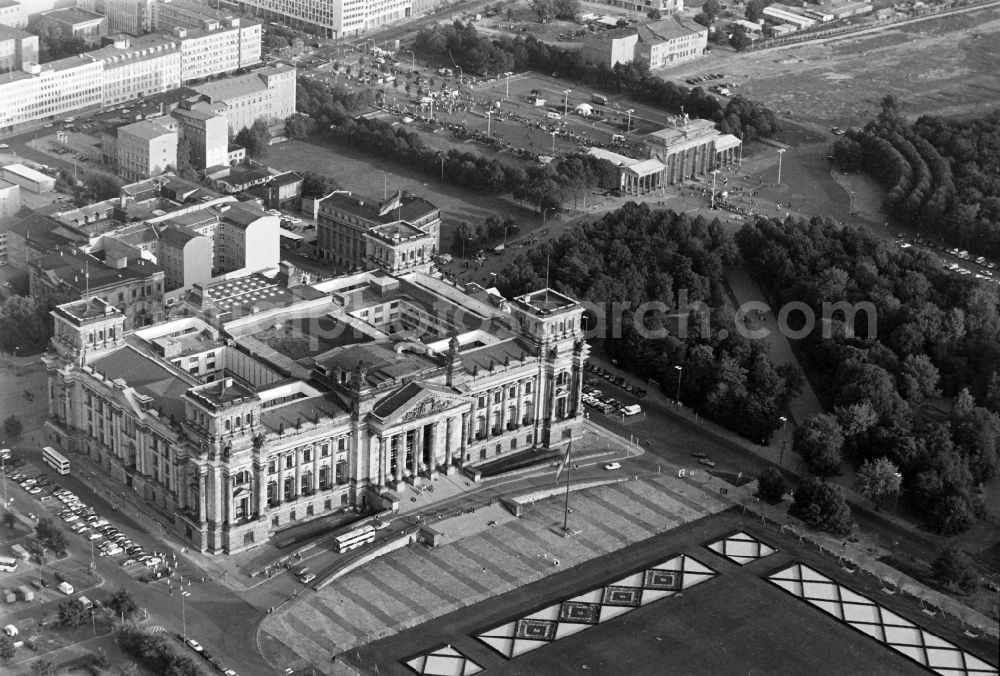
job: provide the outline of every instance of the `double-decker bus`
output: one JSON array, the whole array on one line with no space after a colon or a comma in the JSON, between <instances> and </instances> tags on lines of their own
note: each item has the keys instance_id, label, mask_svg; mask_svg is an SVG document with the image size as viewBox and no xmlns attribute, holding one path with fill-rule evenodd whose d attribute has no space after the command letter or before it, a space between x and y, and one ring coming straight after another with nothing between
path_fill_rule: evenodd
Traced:
<instances>
[{"instance_id":1,"label":"double-decker bus","mask_svg":"<svg viewBox=\"0 0 1000 676\"><path fill-rule=\"evenodd\" d=\"M5 572L16 572L18 564L18 559L7 556L0 556L0 571Z\"/></svg>"},{"instance_id":2,"label":"double-decker bus","mask_svg":"<svg viewBox=\"0 0 1000 676\"><path fill-rule=\"evenodd\" d=\"M44 462L55 470L60 474L68 474L70 471L70 464L68 460L54 449L50 447L44 447L42 453Z\"/></svg>"},{"instance_id":3,"label":"double-decker bus","mask_svg":"<svg viewBox=\"0 0 1000 676\"><path fill-rule=\"evenodd\" d=\"M364 545L373 542L376 530L372 525L366 525L343 534L335 538L335 545L337 553L342 553Z\"/></svg>"}]
</instances>

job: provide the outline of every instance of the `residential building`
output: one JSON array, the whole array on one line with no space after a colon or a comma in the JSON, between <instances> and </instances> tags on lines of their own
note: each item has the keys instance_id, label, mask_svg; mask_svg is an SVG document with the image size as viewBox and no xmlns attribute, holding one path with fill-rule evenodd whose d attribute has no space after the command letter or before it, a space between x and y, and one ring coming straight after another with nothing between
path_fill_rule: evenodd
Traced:
<instances>
[{"instance_id":1,"label":"residential building","mask_svg":"<svg viewBox=\"0 0 1000 676\"><path fill-rule=\"evenodd\" d=\"M22 69L0 75L0 100L3 104L0 108L0 134L14 131L36 121L56 119L77 111L101 108L103 100L103 63L79 55L43 64L24 62Z\"/></svg>"},{"instance_id":2,"label":"residential building","mask_svg":"<svg viewBox=\"0 0 1000 676\"><path fill-rule=\"evenodd\" d=\"M152 24L153 29L159 31L170 31L177 27L186 28L202 28L205 21L213 21L220 22L225 19L232 18L232 14L213 9L208 3L192 0L154 0L151 4Z\"/></svg>"},{"instance_id":3,"label":"residential building","mask_svg":"<svg viewBox=\"0 0 1000 676\"><path fill-rule=\"evenodd\" d=\"M317 247L324 259L346 269L364 269L373 263L369 257L370 243L366 235L370 230L379 226L397 223L405 223L424 232L431 238L429 257L435 255L439 248L440 210L427 200L399 190L384 200L361 197L338 191L320 201L317 222Z\"/></svg>"},{"instance_id":4,"label":"residential building","mask_svg":"<svg viewBox=\"0 0 1000 676\"><path fill-rule=\"evenodd\" d=\"M257 23L242 24L241 19L230 17L220 21L213 19L204 21L201 27L195 28L175 27L169 34L180 40L183 81L192 81L252 66L261 62L261 25Z\"/></svg>"},{"instance_id":5,"label":"residential building","mask_svg":"<svg viewBox=\"0 0 1000 676\"><path fill-rule=\"evenodd\" d=\"M412 0L380 0L376 2L369 0L235 0L235 4L243 11L272 20L284 22L290 25L325 37L342 38L357 36L378 27L408 18L412 15Z\"/></svg>"},{"instance_id":6,"label":"residential building","mask_svg":"<svg viewBox=\"0 0 1000 676\"><path fill-rule=\"evenodd\" d=\"M624 27L593 33L589 33L584 37L581 55L585 62L597 64L605 64L612 69L615 65L631 63L635 58L638 36L637 30L632 27Z\"/></svg>"},{"instance_id":7,"label":"residential building","mask_svg":"<svg viewBox=\"0 0 1000 676\"><path fill-rule=\"evenodd\" d=\"M163 316L164 273L156 264L144 259L103 261L78 249L69 248L39 257L28 265L30 277L30 295L36 302L47 303L52 299L68 298L74 300L86 298L99 298L113 306L122 314L124 327L137 328L161 321Z\"/></svg>"},{"instance_id":8,"label":"residential building","mask_svg":"<svg viewBox=\"0 0 1000 676\"><path fill-rule=\"evenodd\" d=\"M229 148L228 131L228 123L226 117L213 111L210 105L203 102L190 103L185 102L170 114L179 124L180 138L189 141L191 151L190 162L194 168L203 170L212 167L227 165Z\"/></svg>"},{"instance_id":9,"label":"residential building","mask_svg":"<svg viewBox=\"0 0 1000 676\"><path fill-rule=\"evenodd\" d=\"M282 122L296 111L296 70L294 66L280 65L261 69L248 74L215 80L192 86L193 90L203 95L210 104L222 104L220 111L226 116L230 129L236 134L245 127L251 127L257 119L264 119L269 125Z\"/></svg>"},{"instance_id":10,"label":"residential building","mask_svg":"<svg viewBox=\"0 0 1000 676\"><path fill-rule=\"evenodd\" d=\"M707 47L708 28L687 20L678 15L659 21L639 26L636 58L646 63L651 70L667 67L699 58L704 54Z\"/></svg>"},{"instance_id":11,"label":"residential building","mask_svg":"<svg viewBox=\"0 0 1000 676\"><path fill-rule=\"evenodd\" d=\"M253 167L244 169L234 169L227 176L220 178L215 181L215 187L222 192L228 194L236 194L267 183L271 180L272 175L268 169L263 167Z\"/></svg>"},{"instance_id":12,"label":"residential building","mask_svg":"<svg viewBox=\"0 0 1000 676\"><path fill-rule=\"evenodd\" d=\"M23 273L27 273L29 263L63 247L83 246L89 242L88 237L82 232L53 218L29 210L24 216L17 217L7 228L6 248L8 265Z\"/></svg>"},{"instance_id":13,"label":"residential building","mask_svg":"<svg viewBox=\"0 0 1000 676\"><path fill-rule=\"evenodd\" d=\"M180 45L179 41L158 35L135 37L120 34L113 37L113 42L100 49L86 53L87 57L103 62L103 98L105 106L111 106L179 88L183 80Z\"/></svg>"},{"instance_id":14,"label":"residential building","mask_svg":"<svg viewBox=\"0 0 1000 676\"><path fill-rule=\"evenodd\" d=\"M14 28L26 28L28 20L27 12L18 0L0 0L0 24Z\"/></svg>"},{"instance_id":15,"label":"residential building","mask_svg":"<svg viewBox=\"0 0 1000 676\"><path fill-rule=\"evenodd\" d=\"M220 213L215 234L214 258L213 267L216 275L239 270L256 271L277 268L280 260L280 217L266 213L258 206L251 202L230 202L213 207Z\"/></svg>"},{"instance_id":16,"label":"residential building","mask_svg":"<svg viewBox=\"0 0 1000 676\"><path fill-rule=\"evenodd\" d=\"M279 208L289 202L301 197L303 177L295 172L286 172L274 176L267 182L261 185L250 188L249 193L261 199L265 208Z\"/></svg>"},{"instance_id":17,"label":"residential building","mask_svg":"<svg viewBox=\"0 0 1000 676\"><path fill-rule=\"evenodd\" d=\"M39 45L38 36L16 28L0 25L0 73L4 73L22 68L24 64L30 62L35 63L39 62Z\"/></svg>"},{"instance_id":18,"label":"residential building","mask_svg":"<svg viewBox=\"0 0 1000 676\"><path fill-rule=\"evenodd\" d=\"M0 222L11 220L20 209L20 185L1 179L0 180ZM6 243L4 240L4 251L0 254L0 258L6 258Z\"/></svg>"},{"instance_id":19,"label":"residential building","mask_svg":"<svg viewBox=\"0 0 1000 676\"><path fill-rule=\"evenodd\" d=\"M645 62L651 70L667 67L702 57L707 47L707 28L686 20L678 14L666 19L642 25L619 28L590 35L585 38L581 54L585 61L597 64L605 64L612 68L619 63L626 64L636 60Z\"/></svg>"},{"instance_id":20,"label":"residential building","mask_svg":"<svg viewBox=\"0 0 1000 676\"><path fill-rule=\"evenodd\" d=\"M211 239L186 227L170 225L159 232L159 256L158 261L163 268L166 292L181 288L190 288L197 284L207 285L211 280L213 264L213 243Z\"/></svg>"},{"instance_id":21,"label":"residential building","mask_svg":"<svg viewBox=\"0 0 1000 676\"><path fill-rule=\"evenodd\" d=\"M68 7L48 11L41 14L39 20L40 24L54 26L65 36L82 40L89 45L100 45L101 38L107 34L107 21L104 15L77 7Z\"/></svg>"},{"instance_id":22,"label":"residential building","mask_svg":"<svg viewBox=\"0 0 1000 676\"><path fill-rule=\"evenodd\" d=\"M582 330L583 305L549 288L507 300L473 287L464 291L420 272L396 276L382 272L354 274L313 285L285 287L257 274L199 287L186 307L197 314L130 331L121 312L97 297L61 305L54 310L55 334L44 361L48 371L49 412L45 442L67 452L85 454L109 478L172 525L172 535L196 551L212 554L235 553L265 544L279 530L353 508L363 512L394 510L429 479L518 454L550 453L567 445L583 424L581 389L588 349ZM316 327L327 327L319 335L306 333Z\"/></svg>"},{"instance_id":23,"label":"residential building","mask_svg":"<svg viewBox=\"0 0 1000 676\"><path fill-rule=\"evenodd\" d=\"M160 175L169 169L175 169L177 165L178 133L152 121L141 121L118 128L116 145L118 174L126 180L135 181Z\"/></svg>"}]
</instances>

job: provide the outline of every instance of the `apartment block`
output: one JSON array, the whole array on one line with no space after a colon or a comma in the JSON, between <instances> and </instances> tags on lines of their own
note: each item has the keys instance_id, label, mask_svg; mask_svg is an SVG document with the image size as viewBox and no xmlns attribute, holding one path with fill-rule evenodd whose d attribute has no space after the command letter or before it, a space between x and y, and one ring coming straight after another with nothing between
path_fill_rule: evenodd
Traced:
<instances>
[{"instance_id":1,"label":"apartment block","mask_svg":"<svg viewBox=\"0 0 1000 676\"><path fill-rule=\"evenodd\" d=\"M105 15L107 20L108 32L112 34L119 33L124 33L134 36L140 36L152 30L152 8L153 0L77 0L77 6L83 9Z\"/></svg>"},{"instance_id":2,"label":"apartment block","mask_svg":"<svg viewBox=\"0 0 1000 676\"><path fill-rule=\"evenodd\" d=\"M101 38L107 34L107 21L104 15L76 7L70 7L43 12L39 18L39 23L54 26L66 36L82 40L91 45L100 45Z\"/></svg>"},{"instance_id":3,"label":"apartment block","mask_svg":"<svg viewBox=\"0 0 1000 676\"><path fill-rule=\"evenodd\" d=\"M0 25L0 73L21 69L25 63L37 63L39 59L39 45L38 36L19 29Z\"/></svg>"},{"instance_id":4,"label":"apartment block","mask_svg":"<svg viewBox=\"0 0 1000 676\"><path fill-rule=\"evenodd\" d=\"M230 128L234 133L251 126L258 119L263 119L269 124L281 122L294 113L296 105L296 69L288 64L261 69L245 75L215 80L192 86L193 90L203 95L208 103L224 106L220 111L226 116Z\"/></svg>"},{"instance_id":5,"label":"apartment block","mask_svg":"<svg viewBox=\"0 0 1000 676\"><path fill-rule=\"evenodd\" d=\"M239 18L228 18L221 21L213 20L205 20L200 28L175 27L170 34L179 40L181 47L181 56L183 77L185 81L198 80L209 76L233 71L261 63L261 24L255 23L243 26Z\"/></svg>"},{"instance_id":6,"label":"apartment block","mask_svg":"<svg viewBox=\"0 0 1000 676\"><path fill-rule=\"evenodd\" d=\"M112 43L98 50L87 52L85 56L103 62L103 106L110 106L178 88L182 81L181 53L179 41L158 35L136 37L117 35Z\"/></svg>"},{"instance_id":7,"label":"apartment block","mask_svg":"<svg viewBox=\"0 0 1000 676\"><path fill-rule=\"evenodd\" d=\"M185 102L170 114L179 124L180 138L188 140L191 148L191 164L198 170L227 165L229 145L228 134L228 123L225 116L217 113L207 104L203 102L192 103Z\"/></svg>"},{"instance_id":8,"label":"apartment block","mask_svg":"<svg viewBox=\"0 0 1000 676\"><path fill-rule=\"evenodd\" d=\"M142 121L121 127L117 131L117 168L119 176L131 182L160 175L170 168L176 168L178 137L177 133L151 121Z\"/></svg>"},{"instance_id":9,"label":"apartment block","mask_svg":"<svg viewBox=\"0 0 1000 676\"><path fill-rule=\"evenodd\" d=\"M376 28L408 18L413 15L413 0L236 0L236 4L242 11L273 20L285 22L295 27L327 37L354 37Z\"/></svg>"},{"instance_id":10,"label":"apartment block","mask_svg":"<svg viewBox=\"0 0 1000 676\"><path fill-rule=\"evenodd\" d=\"M25 63L21 69L0 75L0 129L0 133L10 132L34 121L55 119L77 111L99 108L103 102L103 63L83 56L76 56L43 64Z\"/></svg>"}]
</instances>

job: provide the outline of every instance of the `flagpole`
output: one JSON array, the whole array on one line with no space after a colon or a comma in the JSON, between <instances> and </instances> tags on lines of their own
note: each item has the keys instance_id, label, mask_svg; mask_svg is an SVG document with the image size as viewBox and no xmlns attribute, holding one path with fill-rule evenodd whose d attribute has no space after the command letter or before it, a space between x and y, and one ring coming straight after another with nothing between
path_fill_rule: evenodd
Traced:
<instances>
[{"instance_id":1,"label":"flagpole","mask_svg":"<svg viewBox=\"0 0 1000 676\"><path fill-rule=\"evenodd\" d=\"M570 484L571 460L570 456L572 443L572 439L571 439L568 446L566 456L566 469L567 471L564 514L564 521L563 530L564 534L568 533L568 522L569 504Z\"/></svg>"}]
</instances>

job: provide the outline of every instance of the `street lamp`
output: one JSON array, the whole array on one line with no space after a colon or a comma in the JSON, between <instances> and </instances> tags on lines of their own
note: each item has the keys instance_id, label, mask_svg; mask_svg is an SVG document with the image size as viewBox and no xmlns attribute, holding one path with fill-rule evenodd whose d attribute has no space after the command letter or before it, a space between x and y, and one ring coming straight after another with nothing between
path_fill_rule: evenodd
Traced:
<instances>
[{"instance_id":1,"label":"street lamp","mask_svg":"<svg viewBox=\"0 0 1000 676\"><path fill-rule=\"evenodd\" d=\"M375 39L369 38L364 40L364 46L366 54L367 52L367 42L370 41L372 42L373 52L376 47L376 43Z\"/></svg>"},{"instance_id":2,"label":"street lamp","mask_svg":"<svg viewBox=\"0 0 1000 676\"><path fill-rule=\"evenodd\" d=\"M787 421L787 417L782 416L778 419L782 422L781 432L782 436L782 441L780 453L779 458L779 466L783 466L783 457L785 449L786 440L785 431Z\"/></svg>"},{"instance_id":3,"label":"street lamp","mask_svg":"<svg viewBox=\"0 0 1000 676\"><path fill-rule=\"evenodd\" d=\"M507 232L509 228L511 225L509 224L504 226L503 243L503 248L504 252L506 250L507 236Z\"/></svg>"},{"instance_id":4,"label":"street lamp","mask_svg":"<svg viewBox=\"0 0 1000 676\"><path fill-rule=\"evenodd\" d=\"M488 119L488 123L487 136L491 136L491 128L492 110L486 112L486 115Z\"/></svg>"},{"instance_id":5,"label":"street lamp","mask_svg":"<svg viewBox=\"0 0 1000 676\"><path fill-rule=\"evenodd\" d=\"M778 171L778 177L777 182L780 186L781 180L782 157L786 149L778 149L779 160Z\"/></svg>"},{"instance_id":6,"label":"street lamp","mask_svg":"<svg viewBox=\"0 0 1000 676\"><path fill-rule=\"evenodd\" d=\"M556 207L549 207L543 210L543 227L546 223L546 218L548 211L552 210L556 210Z\"/></svg>"},{"instance_id":7,"label":"street lamp","mask_svg":"<svg viewBox=\"0 0 1000 676\"><path fill-rule=\"evenodd\" d=\"M681 383L682 377L683 367L679 365L675 365L675 368L678 374L676 402L679 404L681 403L680 397L680 393Z\"/></svg>"},{"instance_id":8,"label":"street lamp","mask_svg":"<svg viewBox=\"0 0 1000 676\"><path fill-rule=\"evenodd\" d=\"M898 497L901 486L902 473L897 472L893 475L897 478L897 481L894 499L894 513L898 507Z\"/></svg>"},{"instance_id":9,"label":"street lamp","mask_svg":"<svg viewBox=\"0 0 1000 676\"><path fill-rule=\"evenodd\" d=\"M551 153L554 158L555 155L555 143L557 131L553 131L551 132L550 132L552 136L552 148Z\"/></svg>"},{"instance_id":10,"label":"street lamp","mask_svg":"<svg viewBox=\"0 0 1000 676\"><path fill-rule=\"evenodd\" d=\"M190 592L182 590L180 592L182 608L182 636L186 641L186 621L185 600L184 602L185 597L190 596Z\"/></svg>"},{"instance_id":11,"label":"street lamp","mask_svg":"<svg viewBox=\"0 0 1000 676\"><path fill-rule=\"evenodd\" d=\"M634 109L628 109L626 112L628 116L627 119L627 124L626 133L629 133L630 129L631 115L634 111Z\"/></svg>"},{"instance_id":12,"label":"street lamp","mask_svg":"<svg viewBox=\"0 0 1000 676\"><path fill-rule=\"evenodd\" d=\"M568 113L568 96L570 92L571 94L572 89L568 89L563 91L564 95L564 118Z\"/></svg>"},{"instance_id":13,"label":"street lamp","mask_svg":"<svg viewBox=\"0 0 1000 676\"><path fill-rule=\"evenodd\" d=\"M6 480L5 456L0 456L0 473L2 473L3 489L3 494L4 506L6 510L8 503Z\"/></svg>"},{"instance_id":14,"label":"street lamp","mask_svg":"<svg viewBox=\"0 0 1000 676\"><path fill-rule=\"evenodd\" d=\"M710 206L711 209L715 209L716 180L717 174L719 173L717 169L711 171L712 177L712 184Z\"/></svg>"},{"instance_id":15,"label":"street lamp","mask_svg":"<svg viewBox=\"0 0 1000 676\"><path fill-rule=\"evenodd\" d=\"M415 69L415 55L413 51L411 50L402 50L401 54L402 53L410 53L411 55L411 73L416 70Z\"/></svg>"}]
</instances>

